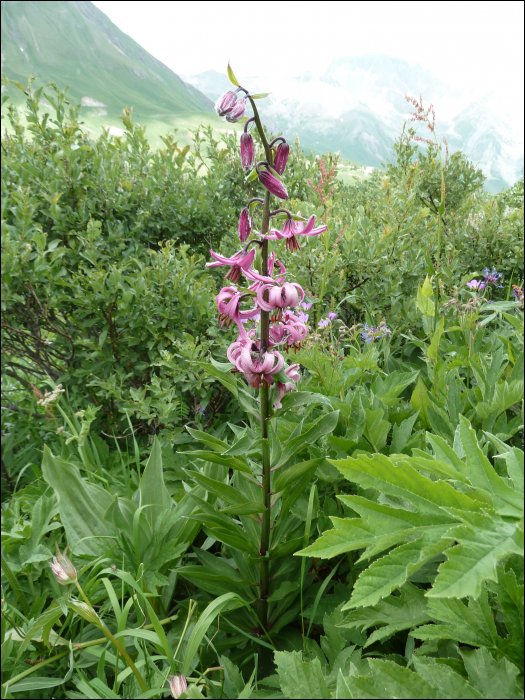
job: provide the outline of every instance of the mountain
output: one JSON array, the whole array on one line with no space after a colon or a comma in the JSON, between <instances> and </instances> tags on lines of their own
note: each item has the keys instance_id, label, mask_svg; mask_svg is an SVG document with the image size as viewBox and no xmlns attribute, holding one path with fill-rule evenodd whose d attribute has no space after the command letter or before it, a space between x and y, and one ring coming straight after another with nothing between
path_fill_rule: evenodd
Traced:
<instances>
[{"instance_id":1,"label":"mountain","mask_svg":"<svg viewBox=\"0 0 525 700\"><path fill-rule=\"evenodd\" d=\"M494 192L513 184L523 175L523 139L518 119L513 115L504 115L491 98L481 99L464 91L454 91L421 66L411 66L406 61L383 55L347 57L334 60L321 76L315 78L310 72L292 79L271 80L272 92L263 103L263 111L268 125L292 136L297 135L304 147L319 151L340 151L342 156L367 166L379 167L392 156L392 147L411 111L404 95L422 96L425 105L434 104L437 117L437 133L446 136L452 151L460 150L483 171L487 178L486 188ZM182 76L183 80L215 100L229 85L225 76L213 70L193 76ZM243 77L241 81L255 91L266 92L270 81L260 77Z\"/></svg>"},{"instance_id":2,"label":"mountain","mask_svg":"<svg viewBox=\"0 0 525 700\"><path fill-rule=\"evenodd\" d=\"M1 47L2 69L9 78L26 84L29 74L38 77L35 87L43 82L53 81L62 89L69 84L69 97L83 105L83 117L104 117L108 122L122 114L123 106L134 106L134 119L143 122L164 117L210 113L213 109L213 102L196 88L183 82L174 72L147 52L111 22L108 17L90 2L80 0L70 1L24 1L1 1Z\"/></svg>"}]
</instances>

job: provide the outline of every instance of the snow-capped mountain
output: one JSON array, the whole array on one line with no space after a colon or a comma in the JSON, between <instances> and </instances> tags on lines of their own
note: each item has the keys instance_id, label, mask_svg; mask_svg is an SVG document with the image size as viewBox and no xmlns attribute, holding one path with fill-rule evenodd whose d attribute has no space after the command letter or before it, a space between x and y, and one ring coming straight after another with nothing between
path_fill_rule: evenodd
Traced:
<instances>
[{"instance_id":1,"label":"snow-capped mountain","mask_svg":"<svg viewBox=\"0 0 525 700\"><path fill-rule=\"evenodd\" d=\"M269 80L262 77L242 77L241 82L252 90L265 93L271 83L272 94L263 102L263 111L268 125L292 136L297 134L303 146L318 151L340 151L342 156L367 166L379 167L392 155L392 146L411 110L404 96L422 97L425 105L433 104L436 112L438 137L446 136L452 151L461 149L469 159L482 169L487 178L486 187L493 192L516 182L523 174L523 143L519 115L506 114L491 97L480 98L466 91L454 91L419 65L411 66L405 61L381 55L341 58L333 61L323 74L316 77L309 73L290 79ZM215 71L208 71L194 76L182 76L183 80L213 99L231 87L226 76Z\"/></svg>"}]
</instances>

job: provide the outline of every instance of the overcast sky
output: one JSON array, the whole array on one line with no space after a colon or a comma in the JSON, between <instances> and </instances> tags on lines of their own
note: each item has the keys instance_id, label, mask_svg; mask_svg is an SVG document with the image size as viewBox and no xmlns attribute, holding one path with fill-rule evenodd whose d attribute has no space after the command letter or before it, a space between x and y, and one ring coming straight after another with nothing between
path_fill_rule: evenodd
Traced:
<instances>
[{"instance_id":1,"label":"overcast sky","mask_svg":"<svg viewBox=\"0 0 525 700\"><path fill-rule=\"evenodd\" d=\"M523 110L524 5L522 1L462 1L424 2L370 1L350 2L336 1L312 2L182 1L102 1L94 2L118 27L178 74L192 75L211 69L224 71L229 59L238 74L270 77L278 72L287 77L300 75L309 70L315 75L321 74L334 58L348 56L385 54L419 64L453 87L468 88L481 92L498 92L507 102Z\"/></svg>"}]
</instances>

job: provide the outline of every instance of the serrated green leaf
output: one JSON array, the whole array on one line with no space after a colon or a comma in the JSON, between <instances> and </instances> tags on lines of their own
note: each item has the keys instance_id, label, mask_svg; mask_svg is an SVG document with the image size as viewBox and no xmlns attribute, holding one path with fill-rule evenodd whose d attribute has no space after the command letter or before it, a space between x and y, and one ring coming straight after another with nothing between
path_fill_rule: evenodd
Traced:
<instances>
[{"instance_id":1,"label":"serrated green leaf","mask_svg":"<svg viewBox=\"0 0 525 700\"><path fill-rule=\"evenodd\" d=\"M518 682L519 669L507 659L503 658L497 659L485 648L481 648L475 651L462 648L460 652L468 674L470 683L486 698L523 698L523 689Z\"/></svg>"},{"instance_id":2,"label":"serrated green leaf","mask_svg":"<svg viewBox=\"0 0 525 700\"><path fill-rule=\"evenodd\" d=\"M433 588L426 594L430 597L455 597L459 598L469 595L479 598L484 580L498 581L496 567L499 560L513 553L523 555L523 526L519 527L518 523L506 522L494 515L476 513L470 515L471 523L450 528L448 535L460 543L446 552L447 560L439 568ZM453 512L457 515L462 515L457 511Z\"/></svg>"},{"instance_id":3,"label":"serrated green leaf","mask_svg":"<svg viewBox=\"0 0 525 700\"><path fill-rule=\"evenodd\" d=\"M353 610L345 616L343 626L351 629L356 628L364 632L372 627L378 627L366 641L365 648L378 641L385 641L399 631L419 626L431 620L424 591L407 582L401 589L399 595L390 595L382 599L374 606L367 606Z\"/></svg>"},{"instance_id":4,"label":"serrated green leaf","mask_svg":"<svg viewBox=\"0 0 525 700\"><path fill-rule=\"evenodd\" d=\"M348 682L354 698L376 698L388 700L399 698L419 700L442 698L446 697L439 690L432 686L420 676L406 668L388 660L368 659L370 671L369 675L352 676Z\"/></svg>"},{"instance_id":5,"label":"serrated green leaf","mask_svg":"<svg viewBox=\"0 0 525 700\"><path fill-rule=\"evenodd\" d=\"M356 582L351 599L342 609L346 610L360 606L373 606L382 598L386 597L395 589L403 585L409 576L413 574L427 562L442 552L454 543L454 539L442 537L442 533L437 532L426 533L419 539L397 547L387 555L373 562L359 577Z\"/></svg>"},{"instance_id":6,"label":"serrated green leaf","mask_svg":"<svg viewBox=\"0 0 525 700\"><path fill-rule=\"evenodd\" d=\"M280 680L281 688L286 698L295 699L330 699L331 695L324 678L320 662L317 658L310 662L303 662L300 652L275 651L275 661Z\"/></svg>"},{"instance_id":7,"label":"serrated green leaf","mask_svg":"<svg viewBox=\"0 0 525 700\"><path fill-rule=\"evenodd\" d=\"M440 690L446 698L456 699L481 699L487 697L479 692L468 683L461 675L445 664L441 663L436 659L422 656L415 656L413 660L415 669L420 676L431 685Z\"/></svg>"}]
</instances>

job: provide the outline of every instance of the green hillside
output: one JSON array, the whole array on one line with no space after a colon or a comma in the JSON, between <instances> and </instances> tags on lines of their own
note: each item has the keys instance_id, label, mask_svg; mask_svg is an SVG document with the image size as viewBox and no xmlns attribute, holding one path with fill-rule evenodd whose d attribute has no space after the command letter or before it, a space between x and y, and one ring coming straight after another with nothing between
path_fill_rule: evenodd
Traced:
<instances>
[{"instance_id":1,"label":"green hillside","mask_svg":"<svg viewBox=\"0 0 525 700\"><path fill-rule=\"evenodd\" d=\"M133 121L148 126L148 136L153 144L159 141L159 136L174 128L178 129L182 143L188 139L187 130L201 124L210 124L216 129L224 129L226 125L214 114L212 101L195 88L187 85L173 71L156 59L115 26L104 13L87 1L13 1L1 1L1 36L2 70L8 78L26 84L29 74L37 77L34 87L52 81L62 89L70 85L68 94L72 101L82 103L82 116L86 129L98 134L102 127L122 128L120 118L124 106L133 107ZM24 101L23 95L10 85L8 90L14 103L19 104Z\"/></svg>"}]
</instances>

